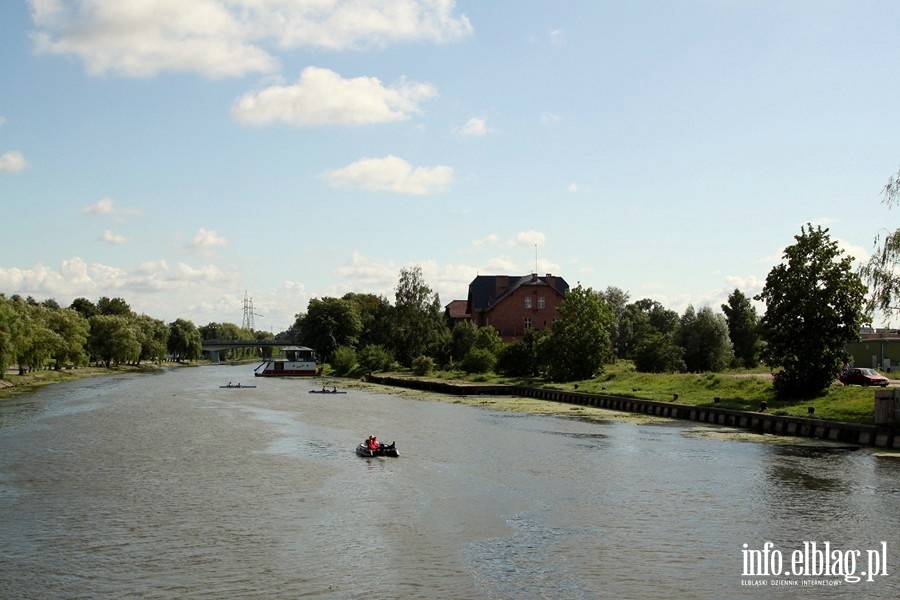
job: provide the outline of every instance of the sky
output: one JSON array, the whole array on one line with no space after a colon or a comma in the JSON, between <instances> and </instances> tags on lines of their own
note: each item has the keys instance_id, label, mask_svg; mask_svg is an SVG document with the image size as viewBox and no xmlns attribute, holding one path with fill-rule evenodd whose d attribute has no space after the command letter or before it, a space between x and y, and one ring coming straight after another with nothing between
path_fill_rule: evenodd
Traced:
<instances>
[{"instance_id":1,"label":"sky","mask_svg":"<svg viewBox=\"0 0 900 600\"><path fill-rule=\"evenodd\" d=\"M578 1L497 0L6 0L0 6L0 292L69 304L76 298L124 297L134 311L167 321L243 323L245 296L252 300L255 328L277 332L289 328L310 300L353 292L381 294L393 301L401 269L417 266L443 304L467 297L468 284L478 275L551 274L595 291L618 286L634 300L652 298L671 310L720 306L735 288L754 296L804 224L822 225L858 263L869 259L876 235L896 228L900 209L884 206L880 191L900 166L900 4L893 0L684 0Z\"/></svg>"}]
</instances>

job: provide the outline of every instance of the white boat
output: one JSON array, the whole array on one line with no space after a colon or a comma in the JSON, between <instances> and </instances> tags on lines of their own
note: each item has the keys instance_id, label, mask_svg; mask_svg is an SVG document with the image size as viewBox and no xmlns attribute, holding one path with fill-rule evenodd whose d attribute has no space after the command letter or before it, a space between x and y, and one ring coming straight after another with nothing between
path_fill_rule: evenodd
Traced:
<instances>
[{"instance_id":1,"label":"white boat","mask_svg":"<svg viewBox=\"0 0 900 600\"><path fill-rule=\"evenodd\" d=\"M313 349L300 346L291 346L282 348L282 357L264 360L254 371L255 376L281 377L288 376L314 376L321 373L321 366Z\"/></svg>"}]
</instances>

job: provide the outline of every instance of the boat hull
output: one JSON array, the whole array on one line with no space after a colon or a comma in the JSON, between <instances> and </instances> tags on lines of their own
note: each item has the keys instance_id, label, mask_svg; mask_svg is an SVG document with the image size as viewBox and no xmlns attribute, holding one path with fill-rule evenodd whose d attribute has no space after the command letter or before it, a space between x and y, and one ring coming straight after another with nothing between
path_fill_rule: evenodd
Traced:
<instances>
[{"instance_id":1,"label":"boat hull","mask_svg":"<svg viewBox=\"0 0 900 600\"><path fill-rule=\"evenodd\" d=\"M368 458L381 456L390 457L399 457L399 453L396 448L394 441L389 445L382 444L380 449L372 451L368 448L365 443L360 443L356 448L357 455Z\"/></svg>"},{"instance_id":2,"label":"boat hull","mask_svg":"<svg viewBox=\"0 0 900 600\"><path fill-rule=\"evenodd\" d=\"M254 372L255 376L260 377L293 377L315 376L321 373L321 366L315 362L311 361L294 361L270 360L262 363Z\"/></svg>"}]
</instances>

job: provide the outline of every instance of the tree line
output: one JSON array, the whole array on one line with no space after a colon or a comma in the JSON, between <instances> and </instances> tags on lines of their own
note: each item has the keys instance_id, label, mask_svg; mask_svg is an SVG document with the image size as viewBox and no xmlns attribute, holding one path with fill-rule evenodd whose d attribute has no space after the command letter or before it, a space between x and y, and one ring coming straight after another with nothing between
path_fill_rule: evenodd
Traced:
<instances>
[{"instance_id":1,"label":"tree line","mask_svg":"<svg viewBox=\"0 0 900 600\"><path fill-rule=\"evenodd\" d=\"M553 381L576 381L595 377L613 360L628 359L642 372L715 372L734 367L754 368L762 361L775 372L775 389L785 395L815 395L830 385L847 359L846 343L855 340L864 321L866 287L826 229L806 225L769 274L762 292L754 298L767 306L761 318L747 296L736 288L718 312L708 306L687 308L681 315L650 298L631 301L628 293L614 286L598 292L580 285L569 291L559 308L560 317L549 329L529 330L520 342L503 343L493 327L476 328L471 322L450 323L436 292L425 283L420 266L401 269L393 303L381 295L358 293L312 299L288 331L277 334L247 331L229 323L211 323L199 328L185 318L169 323L133 312L123 298L77 299L66 309L52 300L0 296L0 374L15 363L22 372L51 364L56 368L100 362L106 365L200 358L203 339L274 339L311 346L340 374L382 371L399 365L423 374L437 368L478 373L494 372L515 377L543 377ZM229 358L255 357L259 349L231 350Z\"/></svg>"}]
</instances>

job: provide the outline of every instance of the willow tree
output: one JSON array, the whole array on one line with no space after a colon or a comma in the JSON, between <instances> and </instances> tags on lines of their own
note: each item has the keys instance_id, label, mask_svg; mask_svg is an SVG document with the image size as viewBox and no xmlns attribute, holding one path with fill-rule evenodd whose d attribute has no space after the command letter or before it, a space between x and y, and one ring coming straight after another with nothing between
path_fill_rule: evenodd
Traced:
<instances>
[{"instance_id":1,"label":"willow tree","mask_svg":"<svg viewBox=\"0 0 900 600\"><path fill-rule=\"evenodd\" d=\"M870 310L878 310L889 316L900 312L900 228L893 231L884 230L877 233L874 241L875 251L869 261L861 270L861 274L866 280L870 287L870 297L869 306ZM892 176L882 190L883 203L890 207L900 204L900 170Z\"/></svg>"},{"instance_id":2,"label":"willow tree","mask_svg":"<svg viewBox=\"0 0 900 600\"><path fill-rule=\"evenodd\" d=\"M808 397L818 395L828 388L839 374L842 365L848 358L845 344L859 339L859 330L865 319L864 307L866 288L858 274L852 270L852 257L846 255L829 236L828 230L808 224L795 239L796 243L784 249L782 263L773 268L768 275L763 290L756 298L766 303L766 311L760 322L762 336L765 343L763 353L766 363L775 371L774 382L776 392L782 397Z\"/></svg>"}]
</instances>

